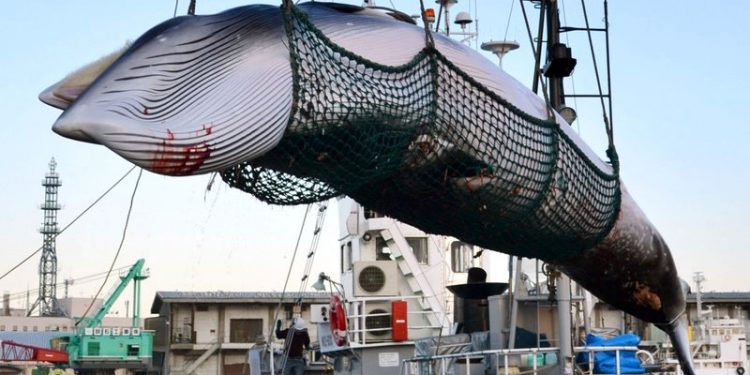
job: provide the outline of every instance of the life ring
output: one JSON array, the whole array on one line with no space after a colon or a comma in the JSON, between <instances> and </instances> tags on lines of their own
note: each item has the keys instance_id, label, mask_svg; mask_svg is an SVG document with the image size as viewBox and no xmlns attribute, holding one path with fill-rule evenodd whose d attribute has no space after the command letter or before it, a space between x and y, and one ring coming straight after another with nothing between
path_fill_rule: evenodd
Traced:
<instances>
[{"instance_id":1,"label":"life ring","mask_svg":"<svg viewBox=\"0 0 750 375\"><path fill-rule=\"evenodd\" d=\"M347 320L344 308L340 298L337 294L331 297L329 319L334 341L337 346L342 346L346 344L347 340Z\"/></svg>"},{"instance_id":2,"label":"life ring","mask_svg":"<svg viewBox=\"0 0 750 375\"><path fill-rule=\"evenodd\" d=\"M739 375L744 375L745 373L745 369L742 367L737 367L736 369L736 373Z\"/></svg>"}]
</instances>

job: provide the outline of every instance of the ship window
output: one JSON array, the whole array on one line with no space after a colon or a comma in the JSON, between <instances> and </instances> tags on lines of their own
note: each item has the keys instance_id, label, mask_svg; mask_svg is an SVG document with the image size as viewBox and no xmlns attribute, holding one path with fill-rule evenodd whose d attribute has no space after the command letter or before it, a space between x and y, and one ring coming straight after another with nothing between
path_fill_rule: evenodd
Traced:
<instances>
[{"instance_id":1,"label":"ship window","mask_svg":"<svg viewBox=\"0 0 750 375\"><path fill-rule=\"evenodd\" d=\"M423 237L416 237L414 238L407 238L406 240L411 250L419 264L428 264L428 245L427 238Z\"/></svg>"},{"instance_id":2,"label":"ship window","mask_svg":"<svg viewBox=\"0 0 750 375\"><path fill-rule=\"evenodd\" d=\"M230 342L235 343L254 343L257 336L263 335L263 319L230 319Z\"/></svg>"},{"instance_id":3,"label":"ship window","mask_svg":"<svg viewBox=\"0 0 750 375\"><path fill-rule=\"evenodd\" d=\"M140 346L135 344L129 344L131 345L127 345L127 356L132 357L138 357L140 353Z\"/></svg>"},{"instance_id":4,"label":"ship window","mask_svg":"<svg viewBox=\"0 0 750 375\"><path fill-rule=\"evenodd\" d=\"M451 243L451 268L453 272L458 273L463 273L468 272L468 269L472 266L473 254L473 250L472 246L463 242L458 241Z\"/></svg>"},{"instance_id":5,"label":"ship window","mask_svg":"<svg viewBox=\"0 0 750 375\"><path fill-rule=\"evenodd\" d=\"M376 236L376 260L380 261L385 260L393 260L392 252L388 247L386 241L380 236Z\"/></svg>"},{"instance_id":6,"label":"ship window","mask_svg":"<svg viewBox=\"0 0 750 375\"><path fill-rule=\"evenodd\" d=\"M341 273L352 270L352 242L350 241L345 245L341 245Z\"/></svg>"},{"instance_id":7,"label":"ship window","mask_svg":"<svg viewBox=\"0 0 750 375\"><path fill-rule=\"evenodd\" d=\"M364 211L364 215L365 219L379 218L384 216L380 214L376 211L368 208L365 208Z\"/></svg>"}]
</instances>

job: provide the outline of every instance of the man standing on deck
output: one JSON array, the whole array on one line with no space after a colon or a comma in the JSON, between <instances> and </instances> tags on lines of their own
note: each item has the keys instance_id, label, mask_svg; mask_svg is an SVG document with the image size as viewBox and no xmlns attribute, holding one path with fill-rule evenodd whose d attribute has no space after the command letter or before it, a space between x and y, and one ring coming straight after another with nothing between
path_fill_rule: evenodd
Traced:
<instances>
[{"instance_id":1,"label":"man standing on deck","mask_svg":"<svg viewBox=\"0 0 750 375\"><path fill-rule=\"evenodd\" d=\"M310 349L310 338L308 333L304 326L304 320L300 317L293 318L293 326L287 329L281 330L282 321L277 319L275 333L277 339L285 339L285 350L287 357L284 369L284 375L300 375L304 373L305 365L305 361L303 357L303 349Z\"/></svg>"}]
</instances>

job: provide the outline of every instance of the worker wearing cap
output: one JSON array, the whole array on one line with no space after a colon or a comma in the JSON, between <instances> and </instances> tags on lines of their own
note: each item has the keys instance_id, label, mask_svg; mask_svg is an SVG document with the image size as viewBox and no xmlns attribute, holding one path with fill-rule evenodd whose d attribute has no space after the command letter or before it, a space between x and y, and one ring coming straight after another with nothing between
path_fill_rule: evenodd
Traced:
<instances>
[{"instance_id":1,"label":"worker wearing cap","mask_svg":"<svg viewBox=\"0 0 750 375\"><path fill-rule=\"evenodd\" d=\"M305 361L303 357L303 349L310 349L310 338L306 328L304 320L300 317L293 318L293 326L287 329L281 330L281 320L277 320L275 334L278 339L285 339L285 349L287 356L284 368L284 375L300 375L304 373L305 365Z\"/></svg>"}]
</instances>

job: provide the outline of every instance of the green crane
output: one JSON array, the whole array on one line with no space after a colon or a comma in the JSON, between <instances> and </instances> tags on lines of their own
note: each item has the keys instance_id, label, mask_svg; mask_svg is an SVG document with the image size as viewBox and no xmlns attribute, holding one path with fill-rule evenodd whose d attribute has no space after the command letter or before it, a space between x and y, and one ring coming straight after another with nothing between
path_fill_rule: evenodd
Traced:
<instances>
[{"instance_id":1,"label":"green crane","mask_svg":"<svg viewBox=\"0 0 750 375\"><path fill-rule=\"evenodd\" d=\"M139 325L140 315L140 283L150 275L143 268L145 263L145 259L139 259L129 270L126 274L120 275L120 282L92 317L83 317L77 325L76 333L61 339L70 358L70 366L80 371L125 368L136 370L146 370L151 364L153 344L153 332L142 330ZM133 318L131 327L102 327L103 319L132 280L134 286L133 299Z\"/></svg>"}]
</instances>

